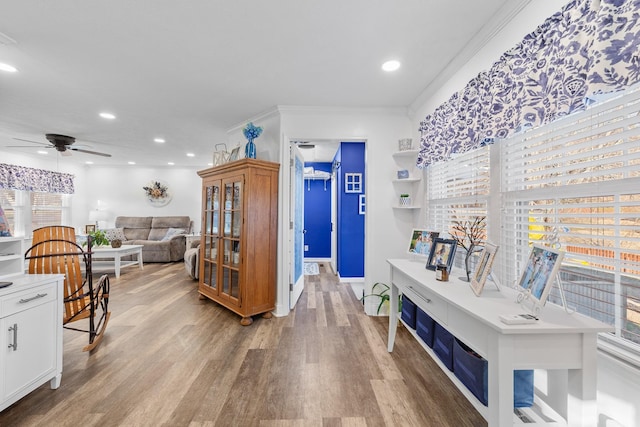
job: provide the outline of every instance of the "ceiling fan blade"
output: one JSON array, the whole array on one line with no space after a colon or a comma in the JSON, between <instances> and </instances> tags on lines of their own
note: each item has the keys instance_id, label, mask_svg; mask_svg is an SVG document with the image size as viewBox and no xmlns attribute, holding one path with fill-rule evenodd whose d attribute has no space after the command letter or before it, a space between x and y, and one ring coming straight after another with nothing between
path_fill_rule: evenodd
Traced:
<instances>
[{"instance_id":1,"label":"ceiling fan blade","mask_svg":"<svg viewBox=\"0 0 640 427\"><path fill-rule=\"evenodd\" d=\"M69 147L68 150L70 150L84 153L102 156L105 157L111 157L111 155L109 154L98 152L82 149L75 148L73 147Z\"/></svg>"},{"instance_id":2,"label":"ceiling fan blade","mask_svg":"<svg viewBox=\"0 0 640 427\"><path fill-rule=\"evenodd\" d=\"M41 147L30 146L20 145L13 145L9 146L6 147L10 148L27 148L40 149L44 149L55 148L51 146Z\"/></svg>"},{"instance_id":3,"label":"ceiling fan blade","mask_svg":"<svg viewBox=\"0 0 640 427\"><path fill-rule=\"evenodd\" d=\"M21 141L38 144L47 146L51 146L51 144L49 143L40 142L36 141L19 138L15 138L15 137L12 139L16 140Z\"/></svg>"}]
</instances>

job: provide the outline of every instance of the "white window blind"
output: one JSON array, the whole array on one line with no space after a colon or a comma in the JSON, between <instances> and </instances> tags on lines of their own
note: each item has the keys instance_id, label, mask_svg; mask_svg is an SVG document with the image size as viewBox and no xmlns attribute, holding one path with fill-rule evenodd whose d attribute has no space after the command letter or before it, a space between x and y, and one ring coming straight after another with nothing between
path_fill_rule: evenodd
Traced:
<instances>
[{"instance_id":1,"label":"white window blind","mask_svg":"<svg viewBox=\"0 0 640 427\"><path fill-rule=\"evenodd\" d=\"M530 250L530 243L538 241L558 247L566 253L560 275L568 304L580 312L615 326L614 336L633 347L640 341L640 92L636 90L546 126L501 142L502 228L499 258L500 275L510 284L515 284ZM554 287L549 301L560 303L558 288Z\"/></svg>"},{"instance_id":2,"label":"white window blind","mask_svg":"<svg viewBox=\"0 0 640 427\"><path fill-rule=\"evenodd\" d=\"M63 219L63 215L65 208L63 201L66 197L62 194L35 192L30 192L31 210L31 219L32 231L40 227L52 225L60 225L64 223Z\"/></svg>"},{"instance_id":3,"label":"white window blind","mask_svg":"<svg viewBox=\"0 0 640 427\"><path fill-rule=\"evenodd\" d=\"M483 148L458 155L447 161L431 164L426 170L426 188L428 203L426 224L431 231L440 231L440 237L451 238L452 227L453 221L473 221L473 217L486 217L488 201L490 190L490 147ZM464 251L457 251L456 265L460 266L460 262L464 255Z\"/></svg>"}]
</instances>

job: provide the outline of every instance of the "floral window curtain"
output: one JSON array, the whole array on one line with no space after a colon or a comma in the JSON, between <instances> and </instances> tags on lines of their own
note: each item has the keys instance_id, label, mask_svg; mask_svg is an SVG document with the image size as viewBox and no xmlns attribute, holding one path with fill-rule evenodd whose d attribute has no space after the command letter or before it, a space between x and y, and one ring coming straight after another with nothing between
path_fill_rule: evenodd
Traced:
<instances>
[{"instance_id":1,"label":"floral window curtain","mask_svg":"<svg viewBox=\"0 0 640 427\"><path fill-rule=\"evenodd\" d=\"M74 188L73 175L69 174L31 168L5 164L0 164L0 188L7 189L32 191L48 193L74 194Z\"/></svg>"},{"instance_id":2,"label":"floral window curtain","mask_svg":"<svg viewBox=\"0 0 640 427\"><path fill-rule=\"evenodd\" d=\"M574 112L583 110L600 95L619 91L640 81L640 0L601 0L599 8L593 9L594 0L573 0L528 35L516 46L503 54L490 70L482 72L420 123L421 145L417 166L422 167L449 158L451 154L465 152L532 127L543 125Z\"/></svg>"}]
</instances>

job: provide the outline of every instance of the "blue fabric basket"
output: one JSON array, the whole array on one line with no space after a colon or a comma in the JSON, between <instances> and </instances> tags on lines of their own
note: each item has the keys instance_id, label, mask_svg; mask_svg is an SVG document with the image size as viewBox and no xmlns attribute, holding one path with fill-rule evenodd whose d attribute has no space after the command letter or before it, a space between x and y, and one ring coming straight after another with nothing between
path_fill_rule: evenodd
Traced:
<instances>
[{"instance_id":1,"label":"blue fabric basket","mask_svg":"<svg viewBox=\"0 0 640 427\"><path fill-rule=\"evenodd\" d=\"M453 371L453 346L454 336L439 324L435 322L434 330L433 351L450 371Z\"/></svg>"},{"instance_id":2,"label":"blue fabric basket","mask_svg":"<svg viewBox=\"0 0 640 427\"><path fill-rule=\"evenodd\" d=\"M488 362L463 343L455 339L453 345L453 372L460 380L483 405L487 406L488 402ZM529 407L533 405L534 393L533 386L534 370L514 370L514 407L518 408L523 407Z\"/></svg>"},{"instance_id":3,"label":"blue fabric basket","mask_svg":"<svg viewBox=\"0 0 640 427\"><path fill-rule=\"evenodd\" d=\"M402 309L401 318L409 328L416 329L416 306L406 295L402 295Z\"/></svg>"},{"instance_id":4,"label":"blue fabric basket","mask_svg":"<svg viewBox=\"0 0 640 427\"><path fill-rule=\"evenodd\" d=\"M424 343L431 348L433 348L434 327L435 323L433 319L426 313L417 306L416 325L416 331L417 335L421 338Z\"/></svg>"}]
</instances>

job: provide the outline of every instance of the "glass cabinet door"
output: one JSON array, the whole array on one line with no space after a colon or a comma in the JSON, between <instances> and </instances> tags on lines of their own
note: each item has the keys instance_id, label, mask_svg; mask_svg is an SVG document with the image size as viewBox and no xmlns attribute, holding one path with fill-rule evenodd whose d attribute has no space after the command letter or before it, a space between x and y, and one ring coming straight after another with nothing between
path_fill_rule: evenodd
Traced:
<instances>
[{"instance_id":1,"label":"glass cabinet door","mask_svg":"<svg viewBox=\"0 0 640 427\"><path fill-rule=\"evenodd\" d=\"M223 253L221 267L222 271L220 295L228 298L239 305L240 276L239 274L241 262L241 243L243 220L242 200L243 196L242 192L243 188L243 176L231 178L223 181L223 190L224 208L222 214L223 218L223 224L221 240Z\"/></svg>"},{"instance_id":2,"label":"glass cabinet door","mask_svg":"<svg viewBox=\"0 0 640 427\"><path fill-rule=\"evenodd\" d=\"M218 291L218 265L219 256L218 252L220 221L220 201L221 187L220 180L209 185L205 186L203 195L204 203L204 240L203 261L204 266L203 283L209 286L214 290Z\"/></svg>"}]
</instances>

